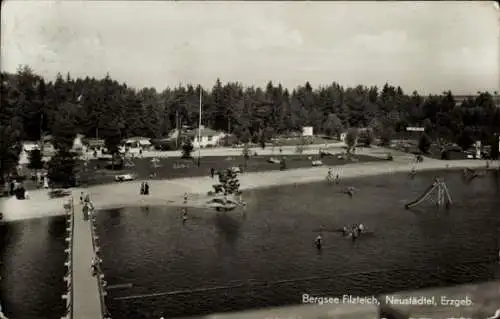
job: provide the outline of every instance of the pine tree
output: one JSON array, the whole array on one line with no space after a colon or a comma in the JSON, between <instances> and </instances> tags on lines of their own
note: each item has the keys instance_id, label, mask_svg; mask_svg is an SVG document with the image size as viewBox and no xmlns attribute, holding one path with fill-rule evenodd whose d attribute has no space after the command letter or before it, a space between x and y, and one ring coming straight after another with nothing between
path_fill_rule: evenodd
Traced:
<instances>
[{"instance_id":1,"label":"pine tree","mask_svg":"<svg viewBox=\"0 0 500 319\"><path fill-rule=\"evenodd\" d=\"M37 149L35 149L29 152L29 161L28 168L36 170L42 169L43 167L43 159L41 151Z\"/></svg>"},{"instance_id":2,"label":"pine tree","mask_svg":"<svg viewBox=\"0 0 500 319\"><path fill-rule=\"evenodd\" d=\"M182 158L185 159L189 159L193 157L191 155L194 149L191 139L188 139L183 143L182 148Z\"/></svg>"}]
</instances>

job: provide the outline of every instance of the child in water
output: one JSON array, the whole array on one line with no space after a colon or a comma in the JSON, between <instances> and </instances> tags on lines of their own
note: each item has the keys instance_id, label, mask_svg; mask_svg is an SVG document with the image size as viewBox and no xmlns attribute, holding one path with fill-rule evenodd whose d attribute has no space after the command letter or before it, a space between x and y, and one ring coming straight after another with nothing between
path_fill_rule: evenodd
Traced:
<instances>
[{"instance_id":1,"label":"child in water","mask_svg":"<svg viewBox=\"0 0 500 319\"><path fill-rule=\"evenodd\" d=\"M315 240L316 247L319 249L321 249L322 245L322 239L321 235L318 235Z\"/></svg>"},{"instance_id":2,"label":"child in water","mask_svg":"<svg viewBox=\"0 0 500 319\"><path fill-rule=\"evenodd\" d=\"M188 218L187 214L187 210L188 209L184 208L182 210L182 222L184 223L186 222Z\"/></svg>"},{"instance_id":3,"label":"child in water","mask_svg":"<svg viewBox=\"0 0 500 319\"><path fill-rule=\"evenodd\" d=\"M358 233L357 229L353 229L351 232L351 237L353 242L357 239L358 235Z\"/></svg>"},{"instance_id":4,"label":"child in water","mask_svg":"<svg viewBox=\"0 0 500 319\"><path fill-rule=\"evenodd\" d=\"M348 230L346 226L345 225L342 229L342 234L344 237L347 236L348 232Z\"/></svg>"}]
</instances>

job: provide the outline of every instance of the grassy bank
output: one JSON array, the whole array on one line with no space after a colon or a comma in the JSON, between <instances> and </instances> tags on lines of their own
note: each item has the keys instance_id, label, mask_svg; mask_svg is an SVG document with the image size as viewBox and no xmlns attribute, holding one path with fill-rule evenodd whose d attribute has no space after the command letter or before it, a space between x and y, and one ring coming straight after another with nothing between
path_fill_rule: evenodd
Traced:
<instances>
[{"instance_id":1,"label":"grassy bank","mask_svg":"<svg viewBox=\"0 0 500 319\"><path fill-rule=\"evenodd\" d=\"M223 156L217 157L202 157L199 167L194 159L182 159L177 157L167 158L159 158L156 167L152 164L151 158L137 158L132 160L133 167L124 168L123 170L111 170L103 168L104 162L96 160L89 161L87 172L83 171L80 173L82 185L92 185L103 184L112 182L115 175L119 174L134 173L137 179L168 179L189 177L208 176L211 168L218 170L223 170L232 167L243 167L243 172L258 172L275 171L280 169L280 164L268 163L269 156L251 156L245 164L245 159L241 156ZM287 169L292 169L312 167L311 159L311 155L283 155L286 160ZM323 163L330 166L341 165L352 163L351 161L332 156L322 158ZM374 157L364 155L360 155L355 157L358 162L367 162L384 161Z\"/></svg>"}]
</instances>

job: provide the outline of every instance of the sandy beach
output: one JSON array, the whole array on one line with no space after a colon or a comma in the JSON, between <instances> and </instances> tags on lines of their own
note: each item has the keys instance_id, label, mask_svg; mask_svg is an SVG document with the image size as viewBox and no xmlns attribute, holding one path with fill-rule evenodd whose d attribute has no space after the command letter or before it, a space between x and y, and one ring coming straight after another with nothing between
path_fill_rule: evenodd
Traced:
<instances>
[{"instance_id":1,"label":"sandy beach","mask_svg":"<svg viewBox=\"0 0 500 319\"><path fill-rule=\"evenodd\" d=\"M154 205L181 205L184 193L202 195L211 190L216 181L208 176L176 179L149 181L150 187L150 195L142 197L139 193L141 181L137 181L94 186L87 188L76 188L70 190L75 200L79 200L81 192L89 193L97 209L131 206ZM47 190L37 190L30 192L30 200L18 200L13 197L0 199L0 210L4 215L4 221L9 221L63 215L63 202L68 201L69 197L53 199L49 199ZM325 180L329 166L290 170L253 173L244 173L239 177L242 190L283 185L298 184L314 182ZM405 172L409 172L411 165L407 157L401 156L391 162L355 163L331 167L341 176L342 180L358 177ZM415 165L417 171L445 169L485 168L485 161L473 160L440 161L426 158L424 162Z\"/></svg>"}]
</instances>

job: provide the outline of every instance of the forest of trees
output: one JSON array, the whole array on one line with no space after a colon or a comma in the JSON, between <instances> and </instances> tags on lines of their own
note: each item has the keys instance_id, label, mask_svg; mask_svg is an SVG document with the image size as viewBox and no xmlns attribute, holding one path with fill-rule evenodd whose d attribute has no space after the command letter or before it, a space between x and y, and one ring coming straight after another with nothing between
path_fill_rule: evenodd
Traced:
<instances>
[{"instance_id":1,"label":"forest of trees","mask_svg":"<svg viewBox=\"0 0 500 319\"><path fill-rule=\"evenodd\" d=\"M336 135L350 127L372 127L377 136L387 140L410 125L426 126L426 133L434 140L457 142L479 139L490 145L500 129L500 113L490 92L480 92L457 107L451 91L439 95L421 96L415 91L409 94L399 88L386 83L382 88L359 86L352 88L334 83L313 89L308 82L290 91L278 84L269 82L265 88L245 87L238 82L222 83L218 79L211 89L190 85L167 88L160 92L153 88L132 88L107 76L101 79L87 77L83 79L59 75L54 82L47 82L27 66L21 66L16 74L1 73L0 148L0 172L2 177L16 164L23 140L39 140L42 133L53 135L55 147L65 155L74 136L79 133L89 137L99 136L112 146L125 137L142 136L153 138L163 137L180 122L184 125L198 126L200 89L203 96L203 125L231 133L242 142L266 140L278 134L284 134L300 130L302 126L313 126L315 132L327 135Z\"/></svg>"}]
</instances>

